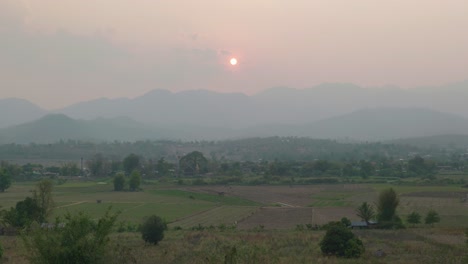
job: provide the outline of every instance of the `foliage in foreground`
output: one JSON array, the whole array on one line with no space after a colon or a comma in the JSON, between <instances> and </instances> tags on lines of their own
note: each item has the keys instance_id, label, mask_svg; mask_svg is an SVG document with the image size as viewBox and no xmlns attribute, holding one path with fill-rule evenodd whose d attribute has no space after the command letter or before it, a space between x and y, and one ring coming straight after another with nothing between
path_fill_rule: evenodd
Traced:
<instances>
[{"instance_id":1,"label":"foliage in foreground","mask_svg":"<svg viewBox=\"0 0 468 264\"><path fill-rule=\"evenodd\" d=\"M156 245L160 241L164 238L164 232L167 228L167 225L164 220L159 217L160 216L152 215L145 220L141 227L141 232L143 240L147 243L151 243Z\"/></svg>"},{"instance_id":2,"label":"foliage in foreground","mask_svg":"<svg viewBox=\"0 0 468 264\"><path fill-rule=\"evenodd\" d=\"M109 250L109 236L116 221L118 214L111 214L109 209L102 218L96 222L92 220L90 216L81 212L75 215L66 214L63 221L58 218L51 229L38 227L29 234L23 234L22 238L28 253L28 258L31 263L67 263L71 264L76 263L107 263L106 255Z\"/></svg>"},{"instance_id":3,"label":"foliage in foreground","mask_svg":"<svg viewBox=\"0 0 468 264\"><path fill-rule=\"evenodd\" d=\"M338 223L329 224L327 231L324 237L320 243L320 247L323 254L330 255L335 255L339 257L352 258L358 258L364 253L365 249L361 240L354 235L347 227L342 224L338 222Z\"/></svg>"}]
</instances>

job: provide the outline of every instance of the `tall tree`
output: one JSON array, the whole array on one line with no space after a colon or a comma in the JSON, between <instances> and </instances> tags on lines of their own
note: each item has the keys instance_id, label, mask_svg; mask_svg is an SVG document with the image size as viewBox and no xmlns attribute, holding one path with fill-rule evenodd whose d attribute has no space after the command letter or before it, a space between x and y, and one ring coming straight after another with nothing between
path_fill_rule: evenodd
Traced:
<instances>
[{"instance_id":1,"label":"tall tree","mask_svg":"<svg viewBox=\"0 0 468 264\"><path fill-rule=\"evenodd\" d=\"M368 204L367 202L363 202L356 210L356 215L359 217L368 224L369 224L369 221L375 217L375 211L372 205Z\"/></svg>"},{"instance_id":2,"label":"tall tree","mask_svg":"<svg viewBox=\"0 0 468 264\"><path fill-rule=\"evenodd\" d=\"M395 191L392 187L384 190L380 192L377 209L378 208L377 220L378 218L378 227L380 228L387 229L404 228L403 222L396 212L396 209L399 204L399 200Z\"/></svg>"},{"instance_id":3,"label":"tall tree","mask_svg":"<svg viewBox=\"0 0 468 264\"><path fill-rule=\"evenodd\" d=\"M33 197L36 201L40 210L39 222L40 221L46 221L48 216L50 215L54 206L54 202L52 194L53 188L53 182L47 179L44 179L39 182L38 182L36 186L36 190L34 192Z\"/></svg>"},{"instance_id":4,"label":"tall tree","mask_svg":"<svg viewBox=\"0 0 468 264\"><path fill-rule=\"evenodd\" d=\"M395 191L393 188L389 188L382 191L379 196L378 203L378 218L379 222L392 221L396 215L396 209L399 204L399 200Z\"/></svg>"}]
</instances>

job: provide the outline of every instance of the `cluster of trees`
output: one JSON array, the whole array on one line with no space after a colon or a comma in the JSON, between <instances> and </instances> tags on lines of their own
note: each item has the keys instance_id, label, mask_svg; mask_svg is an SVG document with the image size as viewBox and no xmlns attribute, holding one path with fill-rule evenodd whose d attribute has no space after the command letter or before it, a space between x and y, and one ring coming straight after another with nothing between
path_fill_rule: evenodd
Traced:
<instances>
[{"instance_id":1,"label":"cluster of trees","mask_svg":"<svg viewBox=\"0 0 468 264\"><path fill-rule=\"evenodd\" d=\"M428 211L424 219L424 223L432 226L436 223L440 222L440 217L438 213L434 210L432 209ZM412 225L420 224L422 219L422 215L417 212L413 211L412 213L407 216L407 222Z\"/></svg>"},{"instance_id":2,"label":"cluster of trees","mask_svg":"<svg viewBox=\"0 0 468 264\"><path fill-rule=\"evenodd\" d=\"M128 177L123 173L119 173L115 176L113 181L114 185L114 191L122 191L126 189L128 186L128 190L133 191L138 191L141 183L141 177L140 173L136 170L134 170Z\"/></svg>"},{"instance_id":3,"label":"cluster of trees","mask_svg":"<svg viewBox=\"0 0 468 264\"><path fill-rule=\"evenodd\" d=\"M77 163L69 162L64 163L59 166L45 166L41 164L37 164L29 163L22 165L12 163L5 161L0 161L0 169L9 176L12 180L19 181L24 181L33 180L44 177L52 177L60 175L67 176L78 176L82 173Z\"/></svg>"},{"instance_id":4,"label":"cluster of trees","mask_svg":"<svg viewBox=\"0 0 468 264\"><path fill-rule=\"evenodd\" d=\"M143 158L132 153L121 161L115 161L107 160L100 154L96 155L91 159L86 162L91 176L104 176L111 175L119 171L125 171L127 174L136 169L140 171L145 177L184 176L190 176L201 175L209 173L226 176L256 175L288 177L332 176L339 177L360 177L367 178L371 176L396 177L401 178L415 176L430 177L434 175L437 171L436 163L431 160L427 160L421 157L416 156L406 161L386 159L381 159L374 161L365 160L351 161L312 160L308 161L279 161L281 160L267 161L262 160L256 161L231 161L206 158L202 152L196 151L192 151L174 162L169 162L162 158L155 162Z\"/></svg>"},{"instance_id":5,"label":"cluster of trees","mask_svg":"<svg viewBox=\"0 0 468 264\"><path fill-rule=\"evenodd\" d=\"M189 153L196 150L208 154L212 160L249 161L267 160L296 161L318 160L339 161L358 161L362 160L375 162L382 159L397 160L407 158L409 154L418 154L422 157L429 155L441 165L450 166L456 169L463 169L468 167L468 157L465 150L461 146L457 148L438 147L426 148L400 144L386 143L345 143L332 140L323 140L293 137L268 137L221 141L197 141L191 142L169 141L148 141L126 142L113 141L113 142L94 143L74 140L62 141L52 144L32 144L26 145L14 144L0 145L0 159L45 159L78 160L82 157L89 159L98 153L113 160L120 160L131 152L155 161L163 157L172 162L177 162L182 153Z\"/></svg>"},{"instance_id":6,"label":"cluster of trees","mask_svg":"<svg viewBox=\"0 0 468 264\"><path fill-rule=\"evenodd\" d=\"M356 210L356 215L368 224L369 224L371 220L377 220L378 224L377 227L386 229L399 228L403 228L404 226L401 218L397 215L396 210L399 204L399 199L396 192L393 188L389 188L382 191L379 195L377 205L377 212L372 205L364 201ZM427 213L424 219L424 223L430 225L440 222L440 216L435 210L431 209ZM406 219L407 223L413 225L421 223L421 215L414 211L408 215Z\"/></svg>"},{"instance_id":7,"label":"cluster of trees","mask_svg":"<svg viewBox=\"0 0 468 264\"><path fill-rule=\"evenodd\" d=\"M271 161L262 160L252 161L230 161L213 157L209 160L201 151L193 151L180 157L175 161L171 162L163 158L154 161L135 154L128 155L122 159L114 160L97 153L85 161L85 172L81 171L77 164L72 162L65 163L60 166L53 166L45 167L39 164L26 164L22 166L4 161L0 163L0 193L10 186L12 181L29 180L46 177L69 176L75 176L84 174L88 177L101 177L118 176L117 189L124 189L123 185L128 184L131 190L138 188L137 179L128 179L121 177L121 173L128 175L137 170L142 178L174 177L178 176L187 177L213 174L219 176L233 177L234 181L236 177L251 176L261 176L268 182L275 178L279 181L286 179L294 181L294 178L304 178L317 177L325 179L353 177L361 177L365 179L374 176L401 178L417 176L425 178L432 178L437 172L437 167L435 161L416 156L405 161L388 159L347 161L326 160L284 161L277 160ZM122 182L123 178L127 180Z\"/></svg>"},{"instance_id":8,"label":"cluster of trees","mask_svg":"<svg viewBox=\"0 0 468 264\"><path fill-rule=\"evenodd\" d=\"M36 188L33 192L32 197L26 197L24 200L17 202L15 207L12 207L8 210L5 209L1 211L1 215L2 223L16 228L22 228L30 226L33 222L40 223L46 222L51 213L54 206L54 202L52 196L53 183L49 180L42 180L36 184Z\"/></svg>"}]
</instances>

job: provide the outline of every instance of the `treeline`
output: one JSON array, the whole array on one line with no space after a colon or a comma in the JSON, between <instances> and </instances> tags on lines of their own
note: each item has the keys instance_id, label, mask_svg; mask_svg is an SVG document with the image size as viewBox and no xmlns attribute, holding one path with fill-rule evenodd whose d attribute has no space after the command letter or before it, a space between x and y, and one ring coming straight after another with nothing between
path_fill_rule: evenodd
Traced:
<instances>
[{"instance_id":1,"label":"treeline","mask_svg":"<svg viewBox=\"0 0 468 264\"><path fill-rule=\"evenodd\" d=\"M407 145L376 143L344 143L332 140L326 140L292 137L271 137L267 138L256 138L220 141L195 141L191 142L165 141L110 142L94 143L72 140L62 141L52 144L30 144L26 145L14 144L0 145L0 160L78 160L83 157L88 158L98 153L113 159L122 159L131 152L150 159L158 159L162 157L171 161L175 161L182 156L195 150L203 152L208 158L233 161L284 160L292 161L299 160L304 161L314 159L318 159L338 161L351 160L370 160L378 157L393 158L407 158L410 153L424 156L428 155L438 160L447 160L453 152L445 149L426 149L414 147ZM463 154L458 149L456 154Z\"/></svg>"},{"instance_id":2,"label":"treeline","mask_svg":"<svg viewBox=\"0 0 468 264\"><path fill-rule=\"evenodd\" d=\"M299 178L310 178L303 183L333 183L335 178L359 178L366 179L373 177L402 178L417 177L432 179L440 170L449 168L457 170L448 163L440 162L419 156L415 156L405 160L401 159L380 158L365 160L355 160L351 159L342 161L321 159L301 160L294 161L284 160L230 161L225 159L207 158L201 151L193 151L180 157L175 161L171 161L161 158L155 160L131 153L122 159L117 159L101 154L96 154L83 161L83 169L75 163L65 163L60 166L51 166L47 167L40 164L31 164L19 165L3 161L0 165L0 175L17 181L30 180L46 177L52 178L60 176L79 176L91 178L112 177L120 173L129 175L136 170L143 179L155 179L167 177L198 178L210 178L223 177L225 182L227 177L231 183L241 183L243 178L255 178L257 184L272 182L292 183Z\"/></svg>"}]
</instances>

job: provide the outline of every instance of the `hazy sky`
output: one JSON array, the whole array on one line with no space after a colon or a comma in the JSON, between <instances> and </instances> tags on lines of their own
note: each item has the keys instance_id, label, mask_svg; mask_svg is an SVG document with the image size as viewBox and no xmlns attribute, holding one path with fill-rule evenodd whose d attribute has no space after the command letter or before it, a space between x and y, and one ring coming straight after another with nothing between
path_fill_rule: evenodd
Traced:
<instances>
[{"instance_id":1,"label":"hazy sky","mask_svg":"<svg viewBox=\"0 0 468 264\"><path fill-rule=\"evenodd\" d=\"M25 0L0 0L0 98L13 97L25 98L47 109L61 107L79 101L103 97L134 97L156 88L173 90L206 89L222 92L240 92L250 94L275 86L305 88L325 82L349 82L364 86L395 85L406 88L427 85L439 85L468 79L468 1L463 0L253 0ZM236 57L239 62L235 67L229 64L230 57Z\"/></svg>"}]
</instances>

